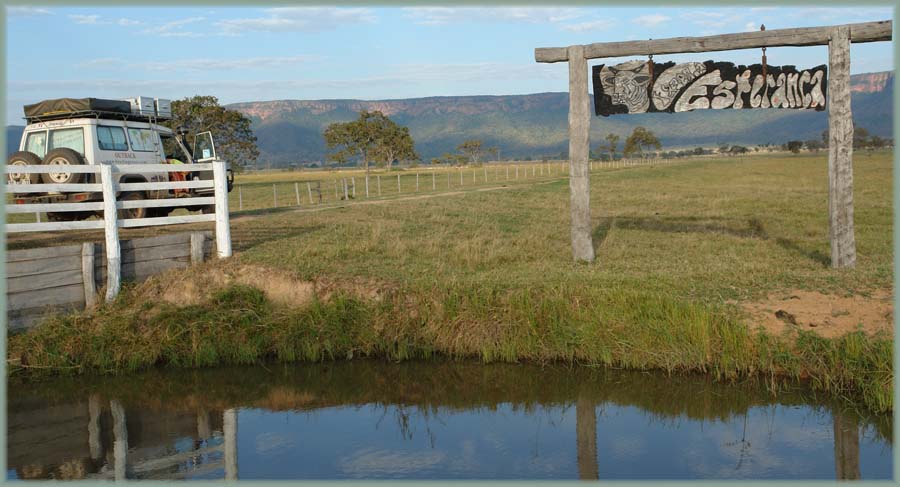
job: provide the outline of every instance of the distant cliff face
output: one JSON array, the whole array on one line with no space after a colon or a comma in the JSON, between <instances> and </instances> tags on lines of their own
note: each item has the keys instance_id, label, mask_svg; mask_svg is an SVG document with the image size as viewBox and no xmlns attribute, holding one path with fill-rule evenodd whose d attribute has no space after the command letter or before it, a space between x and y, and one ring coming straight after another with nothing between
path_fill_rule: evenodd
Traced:
<instances>
[{"instance_id":1,"label":"distant cliff face","mask_svg":"<svg viewBox=\"0 0 900 487\"><path fill-rule=\"evenodd\" d=\"M864 93L871 93L880 92L884 90L888 82L892 81L894 76L893 72L881 72L877 73L868 73L851 76L851 92Z\"/></svg>"}]
</instances>

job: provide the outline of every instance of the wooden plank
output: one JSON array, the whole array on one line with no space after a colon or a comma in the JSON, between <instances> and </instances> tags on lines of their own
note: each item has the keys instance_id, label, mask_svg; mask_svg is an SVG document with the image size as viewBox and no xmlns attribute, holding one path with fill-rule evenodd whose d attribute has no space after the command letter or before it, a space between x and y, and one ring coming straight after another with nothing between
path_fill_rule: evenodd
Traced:
<instances>
[{"instance_id":1,"label":"wooden plank","mask_svg":"<svg viewBox=\"0 0 900 487\"><path fill-rule=\"evenodd\" d=\"M229 216L227 185L225 163L220 161L214 162L214 175L216 207L215 211L216 233L216 240L218 249L218 258L224 258L232 256Z\"/></svg>"},{"instance_id":2,"label":"wooden plank","mask_svg":"<svg viewBox=\"0 0 900 487\"><path fill-rule=\"evenodd\" d=\"M111 164L114 173L120 174L130 172L189 172L212 171L212 163L198 163L196 164Z\"/></svg>"},{"instance_id":3,"label":"wooden plank","mask_svg":"<svg viewBox=\"0 0 900 487\"><path fill-rule=\"evenodd\" d=\"M83 278L81 269L56 272L51 272L33 275L17 277L8 277L6 281L7 285L7 294L34 291L54 287L64 286L83 283Z\"/></svg>"},{"instance_id":4,"label":"wooden plank","mask_svg":"<svg viewBox=\"0 0 900 487\"><path fill-rule=\"evenodd\" d=\"M148 218L129 219L120 221L119 226L123 228L129 228L164 225L181 224L204 222L215 221L216 216L212 214L202 214L200 215L187 215L170 217Z\"/></svg>"},{"instance_id":5,"label":"wooden plank","mask_svg":"<svg viewBox=\"0 0 900 487\"><path fill-rule=\"evenodd\" d=\"M181 232L172 234L126 240L121 242L121 248L135 249L165 245L182 244L187 244L190 240L190 233L186 232Z\"/></svg>"},{"instance_id":6,"label":"wooden plank","mask_svg":"<svg viewBox=\"0 0 900 487\"><path fill-rule=\"evenodd\" d=\"M81 269L81 255L68 255L55 258L49 258L25 261L8 262L6 268L6 274L7 278L11 278L40 275L43 274L79 270Z\"/></svg>"},{"instance_id":7,"label":"wooden plank","mask_svg":"<svg viewBox=\"0 0 900 487\"><path fill-rule=\"evenodd\" d=\"M131 281L142 281L152 276L166 271L171 269L186 268L190 266L190 256L183 256L181 257L145 261L129 262L123 262L121 266L121 279ZM104 279L107 275L105 266L96 268L95 272L98 280Z\"/></svg>"},{"instance_id":8,"label":"wooden plank","mask_svg":"<svg viewBox=\"0 0 900 487\"><path fill-rule=\"evenodd\" d=\"M183 197L181 198L151 199L147 200L121 201L117 202L117 208L122 209L145 208L170 207L180 207L202 205L210 205L215 203L214 197L205 197L187 198Z\"/></svg>"},{"instance_id":9,"label":"wooden plank","mask_svg":"<svg viewBox=\"0 0 900 487\"><path fill-rule=\"evenodd\" d=\"M116 188L121 191L138 191L149 190L170 189L193 188L213 188L213 180L193 180L191 181L165 182L152 182L148 183L144 182L134 183L119 183Z\"/></svg>"},{"instance_id":10,"label":"wooden plank","mask_svg":"<svg viewBox=\"0 0 900 487\"><path fill-rule=\"evenodd\" d=\"M587 61L584 57L584 49L580 46L574 46L569 49L569 130L570 188L570 201L571 233L573 257L576 261L593 261L595 257L591 233L589 173L588 169L590 114L588 86L588 68Z\"/></svg>"},{"instance_id":11,"label":"wooden plank","mask_svg":"<svg viewBox=\"0 0 900 487\"><path fill-rule=\"evenodd\" d=\"M93 211L102 210L103 206L102 202L85 202L81 203L55 203L33 204L11 204L6 206L6 213L23 213L46 212L59 212L82 211Z\"/></svg>"},{"instance_id":12,"label":"wooden plank","mask_svg":"<svg viewBox=\"0 0 900 487\"><path fill-rule=\"evenodd\" d=\"M18 293L7 293L8 310L19 310L29 308L36 308L46 306L74 303L80 304L84 302L84 293L82 283L74 284Z\"/></svg>"},{"instance_id":13,"label":"wooden plank","mask_svg":"<svg viewBox=\"0 0 900 487\"><path fill-rule=\"evenodd\" d=\"M101 220L88 220L84 221L51 222L31 223L8 223L5 230L9 233L40 232L68 230L83 230L104 228L104 222Z\"/></svg>"},{"instance_id":14,"label":"wooden plank","mask_svg":"<svg viewBox=\"0 0 900 487\"><path fill-rule=\"evenodd\" d=\"M98 166L92 165L71 165L67 166L55 165L22 165L18 166L6 166L6 174L20 174L25 173L29 174L52 173L94 173L98 172Z\"/></svg>"},{"instance_id":15,"label":"wooden plank","mask_svg":"<svg viewBox=\"0 0 900 487\"><path fill-rule=\"evenodd\" d=\"M617 42L596 43L584 45L584 57L590 59L638 55L690 53L707 52L768 47L829 45L832 29L839 26L827 26L759 31L698 37L685 37ZM850 41L858 43L867 42L888 41L892 40L892 20L850 24L839 27L846 27L850 33ZM568 61L570 58L566 47L535 48L535 61L548 63Z\"/></svg>"},{"instance_id":16,"label":"wooden plank","mask_svg":"<svg viewBox=\"0 0 900 487\"><path fill-rule=\"evenodd\" d=\"M829 228L832 268L851 268L855 266L856 256L853 215L853 168L852 163L854 131L851 108L850 77L850 32L849 27L844 26L833 29L829 49L829 99L828 103L829 139L828 175L829 183Z\"/></svg>"},{"instance_id":17,"label":"wooden plank","mask_svg":"<svg viewBox=\"0 0 900 487\"><path fill-rule=\"evenodd\" d=\"M42 306L17 310L8 310L7 317L7 327L10 332L24 331L34 327L39 324L42 320L51 315L59 313L66 313L82 309L82 303L78 302L73 302L59 305Z\"/></svg>"},{"instance_id":18,"label":"wooden plank","mask_svg":"<svg viewBox=\"0 0 900 487\"><path fill-rule=\"evenodd\" d=\"M84 242L82 250L82 283L84 288L85 304L86 307L93 307L97 302L97 293L95 277L95 244L91 242Z\"/></svg>"},{"instance_id":19,"label":"wooden plank","mask_svg":"<svg viewBox=\"0 0 900 487\"><path fill-rule=\"evenodd\" d=\"M204 262L204 247L206 236L200 232L192 232L190 236L190 246L191 264L198 264Z\"/></svg>"},{"instance_id":20,"label":"wooden plank","mask_svg":"<svg viewBox=\"0 0 900 487\"><path fill-rule=\"evenodd\" d=\"M81 245L68 245L70 246L49 247L30 249L10 250L6 252L6 263L14 262L36 260L50 258L62 257L76 255L80 255L81 251Z\"/></svg>"},{"instance_id":21,"label":"wooden plank","mask_svg":"<svg viewBox=\"0 0 900 487\"><path fill-rule=\"evenodd\" d=\"M122 248L120 251L121 261L123 264L130 263L173 258L190 257L190 245L187 243L149 247L133 249L129 248ZM95 265L95 269L105 267L102 263L105 254L101 252L101 257Z\"/></svg>"},{"instance_id":22,"label":"wooden plank","mask_svg":"<svg viewBox=\"0 0 900 487\"><path fill-rule=\"evenodd\" d=\"M26 193L49 192L98 192L102 189L100 184L16 184L12 185L5 185L6 193Z\"/></svg>"}]
</instances>

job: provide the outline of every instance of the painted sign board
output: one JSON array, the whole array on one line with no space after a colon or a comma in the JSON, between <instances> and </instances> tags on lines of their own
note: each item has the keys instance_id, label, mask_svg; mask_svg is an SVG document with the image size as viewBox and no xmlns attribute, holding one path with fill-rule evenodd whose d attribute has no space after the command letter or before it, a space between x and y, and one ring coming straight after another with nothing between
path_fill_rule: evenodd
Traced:
<instances>
[{"instance_id":1,"label":"painted sign board","mask_svg":"<svg viewBox=\"0 0 900 487\"><path fill-rule=\"evenodd\" d=\"M701 109L784 108L824 110L826 102L827 67L823 65L800 71L793 66L766 66L764 78L762 64L747 66L724 62L653 63L652 76L649 61L635 60L613 66L597 65L593 67L594 110L598 116L655 112L683 112Z\"/></svg>"}]
</instances>

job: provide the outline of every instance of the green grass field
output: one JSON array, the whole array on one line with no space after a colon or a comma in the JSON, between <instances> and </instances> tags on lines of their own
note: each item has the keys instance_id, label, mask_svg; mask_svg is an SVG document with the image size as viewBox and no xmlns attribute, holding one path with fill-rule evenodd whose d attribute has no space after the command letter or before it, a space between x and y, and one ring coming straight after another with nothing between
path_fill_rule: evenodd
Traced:
<instances>
[{"instance_id":1,"label":"green grass field","mask_svg":"<svg viewBox=\"0 0 900 487\"><path fill-rule=\"evenodd\" d=\"M568 180L554 177L493 191L473 191L433 198L345 205L317 212L276 212L232 221L237 264L252 264L288 272L302 280L328 283L337 292L300 309L284 309L253 289L232 285L203 304L181 307L141 301L140 288L93 316L60 320L38 332L13 338L11 350L28 351L33 363L89 369L136 368L159 362L198 366L224 362L251 362L265 356L285 360L374 355L402 358L440 354L496 360L564 361L621 367L709 372L722 379L761 374L767 377L808 377L821 389L856 397L876 411L892 410L892 337L868 337L858 332L831 341L803 331L792 341L751 332L756 326L737 304L762 299L771 292L802 289L842 295L892 291L892 153L857 154L854 163L855 215L858 261L856 269L835 271L829 267L826 155L707 159L681 163L593 171L591 179L592 214L597 260L591 264L574 264L570 253ZM172 341L180 332L196 337L192 347ZM106 355L98 356L88 345L99 340ZM370 291L383 297L379 301L365 298ZM143 350L137 359L122 350Z\"/></svg>"}]
</instances>

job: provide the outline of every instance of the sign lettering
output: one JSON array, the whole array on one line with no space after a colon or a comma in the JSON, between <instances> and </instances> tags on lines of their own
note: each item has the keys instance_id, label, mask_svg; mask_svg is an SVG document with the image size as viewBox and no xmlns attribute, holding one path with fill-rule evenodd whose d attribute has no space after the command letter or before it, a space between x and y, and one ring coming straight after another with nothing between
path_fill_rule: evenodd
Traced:
<instances>
[{"instance_id":1,"label":"sign lettering","mask_svg":"<svg viewBox=\"0 0 900 487\"><path fill-rule=\"evenodd\" d=\"M601 116L655 112L683 112L701 109L783 108L825 110L827 81L825 64L799 72L794 66L766 66L764 77L762 64L746 66L723 62L653 63L652 77L648 61L633 60L613 66L599 65L593 67L594 112Z\"/></svg>"}]
</instances>

